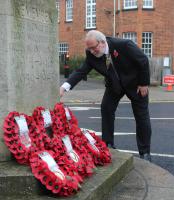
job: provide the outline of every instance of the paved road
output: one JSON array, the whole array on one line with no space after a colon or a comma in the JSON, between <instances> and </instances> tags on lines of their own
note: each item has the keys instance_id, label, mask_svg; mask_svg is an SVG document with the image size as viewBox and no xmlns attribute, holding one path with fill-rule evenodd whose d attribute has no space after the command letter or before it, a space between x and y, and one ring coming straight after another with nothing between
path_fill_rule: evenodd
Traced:
<instances>
[{"instance_id":1,"label":"paved road","mask_svg":"<svg viewBox=\"0 0 174 200\"><path fill-rule=\"evenodd\" d=\"M150 104L150 109L152 128L153 132L152 137L152 146L151 150L152 154L152 162L166 169L174 175L174 147L173 149L174 134L173 129L174 131L174 102L154 102ZM115 142L117 146L120 150L133 153L136 157L138 155L137 152L135 129L135 123L134 118L132 112L130 103L126 102L126 103L122 102L119 106L116 114L115 127ZM73 105L69 105L78 119L80 127L91 129L96 131L100 135L101 128L100 108L100 104L75 104L77 105L71 104Z\"/></svg>"},{"instance_id":2,"label":"paved road","mask_svg":"<svg viewBox=\"0 0 174 200\"><path fill-rule=\"evenodd\" d=\"M169 92L165 91L165 87L149 87L150 110L153 134L152 135L152 147L151 151L153 156L153 162L158 165L168 170L174 175L174 149L173 145L174 137L174 86L173 88L173 92ZM90 79L87 81L82 81L71 91L65 94L65 95L61 100L68 105L73 105L73 107L85 107L86 110L81 111L76 109L74 112L77 117L79 121L80 127L88 128L100 132L101 128L100 117L100 104L104 91L104 86L103 81L97 81ZM116 119L115 123L116 131L115 141L118 148L122 150L129 151L137 155L137 150L135 136L135 124L130 104L130 102L127 97L123 97L117 111ZM60 84L66 80L60 75ZM76 103L76 105L73 104Z\"/></svg>"}]
</instances>

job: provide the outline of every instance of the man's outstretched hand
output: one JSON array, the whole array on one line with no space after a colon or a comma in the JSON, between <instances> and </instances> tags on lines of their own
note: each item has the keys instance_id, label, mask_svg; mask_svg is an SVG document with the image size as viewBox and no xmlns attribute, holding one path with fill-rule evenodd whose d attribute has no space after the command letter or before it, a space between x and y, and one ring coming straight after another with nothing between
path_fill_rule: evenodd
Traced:
<instances>
[{"instance_id":1,"label":"man's outstretched hand","mask_svg":"<svg viewBox=\"0 0 174 200\"><path fill-rule=\"evenodd\" d=\"M65 90L63 87L60 87L59 91L60 97L61 98L64 96Z\"/></svg>"}]
</instances>

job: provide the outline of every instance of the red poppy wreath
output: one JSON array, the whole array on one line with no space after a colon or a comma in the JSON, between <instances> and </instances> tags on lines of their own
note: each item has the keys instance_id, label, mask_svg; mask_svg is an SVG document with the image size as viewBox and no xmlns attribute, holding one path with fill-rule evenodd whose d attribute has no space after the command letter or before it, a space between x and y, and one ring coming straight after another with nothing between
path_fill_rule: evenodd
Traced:
<instances>
[{"instance_id":1,"label":"red poppy wreath","mask_svg":"<svg viewBox=\"0 0 174 200\"><path fill-rule=\"evenodd\" d=\"M103 142L101 138L96 135L94 131L91 131L86 129L82 129L82 132L83 134L87 139L88 140L87 147L89 151L92 155L94 160L94 163L97 165L104 165L108 163L111 163L111 155L108 148L105 143L106 142Z\"/></svg>"},{"instance_id":2,"label":"red poppy wreath","mask_svg":"<svg viewBox=\"0 0 174 200\"><path fill-rule=\"evenodd\" d=\"M79 175L74 172L76 171L71 169L73 167L69 168L67 163L61 166L56 163L55 158L54 160L55 155L56 154L51 151L45 150L41 151L40 151L33 153L30 159L31 168L34 175L37 179L41 181L41 182L47 189L52 191L55 194L61 196L69 196L77 192L80 187L79 181L80 179Z\"/></svg>"},{"instance_id":3,"label":"red poppy wreath","mask_svg":"<svg viewBox=\"0 0 174 200\"><path fill-rule=\"evenodd\" d=\"M54 106L54 110L53 110L57 118L58 117L64 124L64 131L60 132L58 131L54 133L61 136L62 138L67 136L68 135L70 140L72 144L72 147L79 156L80 154L80 156L85 163L86 173L86 175L90 175L93 173L93 169L95 169L95 165L93 161L93 159L91 155L87 150L85 144L85 141L87 141L85 138L86 137L81 138L78 131L76 130L79 130L78 126L78 122L77 120L68 107L64 107L63 103L58 103ZM84 138L85 140L84 142Z\"/></svg>"},{"instance_id":4,"label":"red poppy wreath","mask_svg":"<svg viewBox=\"0 0 174 200\"><path fill-rule=\"evenodd\" d=\"M64 122L64 132L68 135L69 135L75 149L77 149L80 153L85 152L89 155L89 154L92 155L93 161L95 165L104 165L111 162L111 155L108 148L105 143L104 143L100 137L96 136L95 132L91 132L91 131L85 129L81 130L78 126L78 122L76 118L68 107L63 107L65 106L61 103L55 105L54 110L55 114L61 118L63 118L60 120Z\"/></svg>"},{"instance_id":5,"label":"red poppy wreath","mask_svg":"<svg viewBox=\"0 0 174 200\"><path fill-rule=\"evenodd\" d=\"M14 156L19 164L29 164L29 158L31 153L40 150L44 149L44 147L42 141L42 135L39 133L41 132L40 128L36 125L31 116L26 116L28 115L20 113L13 111L15 112L10 112L6 118L5 118L3 126L4 135L4 139L5 143L10 151Z\"/></svg>"}]
</instances>

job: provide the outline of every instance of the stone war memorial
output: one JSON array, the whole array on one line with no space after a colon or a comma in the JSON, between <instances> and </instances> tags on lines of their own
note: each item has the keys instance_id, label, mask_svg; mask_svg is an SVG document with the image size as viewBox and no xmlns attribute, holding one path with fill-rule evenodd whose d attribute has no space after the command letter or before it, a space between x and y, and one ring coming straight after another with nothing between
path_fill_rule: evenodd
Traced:
<instances>
[{"instance_id":1,"label":"stone war memorial","mask_svg":"<svg viewBox=\"0 0 174 200\"><path fill-rule=\"evenodd\" d=\"M17 111L22 113L31 114L33 108L37 106L43 106L50 109L58 100L58 87L59 73L57 45L57 12L54 0L0 0L0 79L0 91L1 95L0 100L0 124L2 128L4 117L11 111ZM3 139L3 132L1 127L0 136L0 161L10 160L10 154L5 145Z\"/></svg>"}]
</instances>

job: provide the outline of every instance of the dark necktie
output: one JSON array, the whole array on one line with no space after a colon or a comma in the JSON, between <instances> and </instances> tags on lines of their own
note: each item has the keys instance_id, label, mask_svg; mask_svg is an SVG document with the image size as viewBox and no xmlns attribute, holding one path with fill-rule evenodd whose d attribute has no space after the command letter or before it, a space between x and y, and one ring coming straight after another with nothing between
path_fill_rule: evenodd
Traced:
<instances>
[{"instance_id":1,"label":"dark necktie","mask_svg":"<svg viewBox=\"0 0 174 200\"><path fill-rule=\"evenodd\" d=\"M105 60L107 69L109 69L109 68L112 63L111 57L110 54L105 54L105 56L106 62Z\"/></svg>"},{"instance_id":2,"label":"dark necktie","mask_svg":"<svg viewBox=\"0 0 174 200\"><path fill-rule=\"evenodd\" d=\"M106 54L108 55L105 55L106 59L106 64L107 70L111 67L113 70L118 80L120 80L120 78L116 69L114 65L110 54Z\"/></svg>"}]
</instances>

